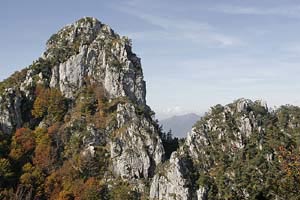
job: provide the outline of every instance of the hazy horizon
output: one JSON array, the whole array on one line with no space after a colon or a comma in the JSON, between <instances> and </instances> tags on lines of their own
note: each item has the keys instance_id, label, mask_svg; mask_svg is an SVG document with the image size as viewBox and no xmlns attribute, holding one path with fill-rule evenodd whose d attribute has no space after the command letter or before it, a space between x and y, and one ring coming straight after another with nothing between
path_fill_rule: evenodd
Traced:
<instances>
[{"instance_id":1,"label":"hazy horizon","mask_svg":"<svg viewBox=\"0 0 300 200\"><path fill-rule=\"evenodd\" d=\"M84 16L92 16L109 25L119 34L126 35L133 40L133 50L142 60L142 65L147 86L147 101L160 119L170 116L191 113L202 114L215 104L227 104L238 98L261 99L267 101L269 106L288 104L300 105L300 83L297 76L300 72L300 40L299 36L300 12L300 2L279 0L275 2L270 0L259 0L247 1L234 0L229 2L219 1L189 1L189 3L180 1L147 1L141 0L119 1L102 1L90 0L82 2L66 1L58 1L42 2L35 0L28 2L23 2L13 0L2 2L0 10L0 23L3 28L0 32L0 42L2 46L0 53L0 81L14 72L28 66L43 53L47 39L65 25L72 23Z\"/></svg>"}]
</instances>

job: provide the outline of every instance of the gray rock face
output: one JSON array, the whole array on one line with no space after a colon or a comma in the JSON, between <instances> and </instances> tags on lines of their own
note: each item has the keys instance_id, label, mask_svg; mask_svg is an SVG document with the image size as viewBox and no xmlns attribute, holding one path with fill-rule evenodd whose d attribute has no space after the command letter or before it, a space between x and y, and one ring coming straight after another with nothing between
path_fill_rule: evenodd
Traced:
<instances>
[{"instance_id":1,"label":"gray rock face","mask_svg":"<svg viewBox=\"0 0 300 200\"><path fill-rule=\"evenodd\" d=\"M122 38L116 34L107 26L102 24L94 19L92 19L92 23L86 22L89 26L84 26L80 21L61 30L57 35L69 35L65 38L71 47L78 37L86 43L80 45L78 53L70 57L64 62L52 68L52 74L50 83L50 87L58 87L64 96L71 99L75 98L77 90L84 85L87 77L92 82L97 82L104 86L110 98L127 97L134 103L141 106L146 106L146 102L145 98L146 92L146 88L141 66L140 60L136 55L131 52L131 45L128 39L124 37ZM117 175L125 179L133 179L146 178L153 176L156 165L163 161L164 152L158 132L151 119L146 119L145 117L137 116L134 105L130 104L120 105L119 103L117 111L117 119L118 127L110 134L118 134L111 142L111 153L113 172ZM49 50L58 44L49 42L48 46ZM53 54L46 52L44 56L48 59ZM84 32L83 36L79 36L78 30L82 30ZM87 35L89 37L83 38Z\"/></svg>"},{"instance_id":2,"label":"gray rock face","mask_svg":"<svg viewBox=\"0 0 300 200\"><path fill-rule=\"evenodd\" d=\"M191 179L191 165L190 161L185 158L184 155L178 155L181 153L174 152L171 157L168 163L166 163L164 167L153 178L150 190L150 199L167 200L190 200L197 199L195 190L193 192L193 183Z\"/></svg>"},{"instance_id":3,"label":"gray rock face","mask_svg":"<svg viewBox=\"0 0 300 200\"><path fill-rule=\"evenodd\" d=\"M1 104L0 111L0 127L2 132L6 134L10 134L12 130L16 127L20 127L22 123L21 108L21 100L22 100L14 88L9 88L5 90L5 91L0 97L0 106Z\"/></svg>"},{"instance_id":4,"label":"gray rock face","mask_svg":"<svg viewBox=\"0 0 300 200\"><path fill-rule=\"evenodd\" d=\"M47 43L47 48L41 59L43 60L41 65L30 68L27 72L24 79L19 85L18 91L22 92L24 95L19 94L13 89L7 89L5 95L0 96L0 120L1 130L6 133L10 133L15 129L22 125L21 106L20 101L27 100L33 102L32 93L29 89L39 83L54 88L58 88L64 96L75 103L79 90L86 85L96 83L103 86L108 97L108 101L118 98L123 97L127 99L127 104L117 104L116 118L117 126L106 127L106 130L95 130L93 124L83 124L82 128L87 136L79 137L81 133L76 130L72 131L72 123L65 126L71 129L70 134L82 139L82 149L80 149L83 155L94 155L96 145L109 143L113 170L114 175L130 180L137 179L147 179L153 176L156 166L163 161L164 155L164 151L159 134L158 126L146 112L150 112L150 108L146 104L146 87L141 66L140 59L131 51L131 41L125 37L121 37L117 34L108 26L103 24L94 18L83 18L72 24L65 27L52 36ZM137 113L137 108L149 109L139 115ZM47 65L47 70L43 67Z\"/></svg>"},{"instance_id":5,"label":"gray rock face","mask_svg":"<svg viewBox=\"0 0 300 200\"><path fill-rule=\"evenodd\" d=\"M108 92L111 98L114 98L124 96L130 97L130 99L141 104L146 104L145 98L146 92L146 88L141 66L140 60L136 55L131 52L131 42L125 37L121 37L113 32L109 27L100 23L100 22L93 18L92 23L86 22L78 22L63 29L57 33L58 37L63 37L68 46L63 48L73 47L78 40L76 38L80 38L81 42L78 48L78 53L72 56L62 63L52 69L52 75L50 85L52 87L59 87L62 93L68 98L74 98L75 95L78 88L82 87L88 76L91 81L101 83ZM61 48L59 42L50 42L48 44L48 50L43 57L50 58L54 56L50 48ZM81 36L79 30L84 31Z\"/></svg>"},{"instance_id":6,"label":"gray rock face","mask_svg":"<svg viewBox=\"0 0 300 200\"><path fill-rule=\"evenodd\" d=\"M81 48L80 53L69 58L66 62L62 63L58 66L53 67L52 72L52 74L50 84L51 87L59 87L59 88L64 95L68 98L72 98L78 89L79 88L83 86L84 77L86 77L85 70L85 68L83 64L83 58L84 54L83 49L85 48Z\"/></svg>"},{"instance_id":7,"label":"gray rock face","mask_svg":"<svg viewBox=\"0 0 300 200\"><path fill-rule=\"evenodd\" d=\"M233 154L235 150L244 148L245 142L253 134L264 135L264 130L259 123L258 116L253 113L259 112L254 109L257 109L261 112L266 112L268 108L265 103L258 102L253 102L249 100L241 99L224 107L222 106L217 106L211 110L208 114L201 119L188 135L184 145L175 153L173 153L169 163L164 165L161 170L165 173L159 173L154 176L151 186L150 195L151 199L171 200L180 199L190 199L207 200L207 188L204 186L199 186L199 188L195 188L196 183L193 180L193 173L188 173L193 170L192 164L196 165L199 163L207 169L211 167L212 163L203 161L213 159L209 154L208 156L205 147L208 146L222 151L226 151ZM223 140L228 137L229 132L233 134L229 142L230 149L226 146L214 147L214 142L217 140ZM230 129L225 125L228 123L232 123ZM216 134L213 138L212 133Z\"/></svg>"},{"instance_id":8,"label":"gray rock face","mask_svg":"<svg viewBox=\"0 0 300 200\"><path fill-rule=\"evenodd\" d=\"M24 77L20 76L18 82L16 80L11 84L4 88L2 93L0 95L0 131L6 134L11 134L15 129L20 127L23 123L28 121L28 116L25 120L26 116L22 116L29 110L30 106L34 99L33 94L34 96L34 92L32 89L34 86L34 76L36 76L36 82L41 83L42 79L41 75L36 74L33 70L26 69L19 73L24 73Z\"/></svg>"},{"instance_id":9,"label":"gray rock face","mask_svg":"<svg viewBox=\"0 0 300 200\"><path fill-rule=\"evenodd\" d=\"M207 200L208 199L207 196L207 189L205 187L201 187L201 185L197 191L197 199L200 200Z\"/></svg>"},{"instance_id":10,"label":"gray rock face","mask_svg":"<svg viewBox=\"0 0 300 200\"><path fill-rule=\"evenodd\" d=\"M125 179L133 179L148 178L153 176L155 168L158 164L162 162L164 154L164 150L156 129L153 125L149 119L143 118L138 117L135 112L135 107L128 103L124 105L120 104L119 103L117 111L117 120L119 129L114 133L118 135L111 143L111 154L113 170L115 173Z\"/></svg>"},{"instance_id":11,"label":"gray rock face","mask_svg":"<svg viewBox=\"0 0 300 200\"><path fill-rule=\"evenodd\" d=\"M258 124L259 121L255 115L253 111L249 111L256 105L263 109L267 110L267 106L258 102L251 102L250 100L240 99L234 103L224 107L224 111L219 114L220 119L216 121L211 120L211 119L204 121L190 132L186 140L186 145L189 149L190 155L195 159L199 159L199 155L204 153L202 147L210 144L209 133L214 132L218 134L217 139L221 140L228 137L228 130L220 127L220 122L226 125L230 120L234 120L233 123L235 125L235 129L233 132L233 137L231 141L231 146L234 150L235 148L239 149L244 148L245 142L255 131L259 134L263 134L263 129L260 124ZM208 114L212 116L212 113Z\"/></svg>"}]
</instances>

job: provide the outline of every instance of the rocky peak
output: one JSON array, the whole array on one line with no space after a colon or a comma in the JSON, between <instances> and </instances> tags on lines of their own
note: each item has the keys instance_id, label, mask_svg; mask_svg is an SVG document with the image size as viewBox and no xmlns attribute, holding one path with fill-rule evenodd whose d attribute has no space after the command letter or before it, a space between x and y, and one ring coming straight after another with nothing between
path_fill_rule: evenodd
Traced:
<instances>
[{"instance_id":1,"label":"rocky peak","mask_svg":"<svg viewBox=\"0 0 300 200\"><path fill-rule=\"evenodd\" d=\"M47 115L52 111L43 112L36 120L32 115L37 98L37 86L42 86L44 91L51 91L57 95L61 94L68 104L62 113L68 116L68 122L64 123L65 134L70 136L69 140L82 140L82 145L75 150L82 155L97 155L96 148L102 146L109 150L112 164L111 171L115 176L130 180L153 177L156 166L164 159L164 151L159 134L159 127L152 118L151 110L146 104L146 87L140 60L132 51L131 40L126 37L121 37L108 26L102 23L95 18L85 17L70 25L65 26L50 38L47 43L47 48L43 56L26 69L1 84L0 88L3 92L0 102L0 130L11 135L16 129L23 127L25 123L34 129L39 126L51 126L53 120ZM103 91L105 98L96 97L96 91ZM93 109L86 115L81 107L89 104L85 109ZM68 146L74 145L67 141L63 145ZM68 151L66 159L72 159ZM85 92L90 87L90 94ZM19 81L14 82L15 78ZM60 119L64 119L62 115Z\"/></svg>"},{"instance_id":2,"label":"rocky peak","mask_svg":"<svg viewBox=\"0 0 300 200\"><path fill-rule=\"evenodd\" d=\"M251 101L251 100L243 98L241 98L226 106L225 105L225 109L230 110L233 112L242 113L244 112L245 113L252 111L254 107L259 107L264 110L267 111L268 111L268 107L266 102L262 100Z\"/></svg>"},{"instance_id":3,"label":"rocky peak","mask_svg":"<svg viewBox=\"0 0 300 200\"><path fill-rule=\"evenodd\" d=\"M102 24L102 23L95 18L87 17L81 19L70 25L68 25L63 28L55 34L53 34L47 42L47 50L61 46L70 46L70 47L76 43L88 44L92 42L103 29L104 26L107 27L107 26ZM109 28L105 28L110 30L108 33L112 35L112 32L110 28Z\"/></svg>"},{"instance_id":4,"label":"rocky peak","mask_svg":"<svg viewBox=\"0 0 300 200\"><path fill-rule=\"evenodd\" d=\"M157 173L153 179L150 195L153 199L170 199L174 200L185 199L196 199L200 200L215 199L227 199L225 197L240 199L278 199L281 195L277 188L269 184L269 177L275 180L272 184L280 184L282 179L282 158L280 154L286 147L294 149L293 145L298 144L299 130L300 108L292 105L282 106L276 110L269 110L267 104L262 100L253 101L246 99L238 99L232 103L225 105L216 105L197 122L187 137L184 144L173 154L167 164L160 169L161 173Z\"/></svg>"},{"instance_id":5,"label":"rocky peak","mask_svg":"<svg viewBox=\"0 0 300 200\"><path fill-rule=\"evenodd\" d=\"M108 97L111 99L119 97L125 97L141 107L146 108L146 85L143 79L143 73L140 60L132 51L131 40L126 37L121 37L117 34L108 26L102 23L95 18L85 17L70 25L64 27L56 33L51 36L47 43L47 48L43 56L36 61L29 67L15 74L0 85L0 88L4 96L6 88L12 88L14 92L19 94L18 98L24 95L28 99L33 100L35 85L40 84L46 85L52 88L58 88L65 97L74 101L81 88L85 86L87 82L102 85L107 92ZM2 120L3 127L9 126L4 130L13 130L19 123L23 119L15 119L16 114L11 114ZM5 112L13 107L19 110L17 105L13 105L1 112ZM3 105L9 104L4 102L6 98L2 97ZM11 101L19 102L19 100L13 99ZM22 116L19 112L17 115Z\"/></svg>"},{"instance_id":6,"label":"rocky peak","mask_svg":"<svg viewBox=\"0 0 300 200\"><path fill-rule=\"evenodd\" d=\"M67 198L80 199L100 198L125 199L182 200L230 199L279 199L277 189L283 186L273 184L282 183L283 172L287 165L282 168L280 150L289 150L283 156L293 153L294 145L299 149L300 107L284 106L277 110L270 112L265 102L240 99L226 106L216 105L198 121L189 134L186 140L181 142L178 149L178 142L162 132L145 100L146 90L140 59L132 51L131 42L128 38L119 36L108 26L94 18L86 17L61 29L48 40L46 52L29 67L15 74L0 84L0 139L6 141L0 142L5 151L0 152L6 158L1 160L5 170L12 160L15 165L15 177L4 177L10 184L1 184L13 198L22 199L39 198L63 199ZM82 197L81 191L90 192L88 196ZM274 177L275 182L270 182L269 177Z\"/></svg>"},{"instance_id":7,"label":"rocky peak","mask_svg":"<svg viewBox=\"0 0 300 200\"><path fill-rule=\"evenodd\" d=\"M122 96L127 96L135 103L145 105L146 102L145 97L146 92L140 60L132 51L131 42L127 37L121 37L117 34L108 26L93 18L86 17L74 23L63 28L51 37L47 43L47 49L43 56L46 60L50 60L53 64L50 83L50 87L59 87L63 94L68 98L74 98L77 90L85 84L85 79L88 77L90 81L99 83L103 85L111 98Z\"/></svg>"},{"instance_id":8,"label":"rocky peak","mask_svg":"<svg viewBox=\"0 0 300 200\"><path fill-rule=\"evenodd\" d=\"M257 149L262 149L264 133L263 117L268 116L268 109L265 103L261 101L253 101L243 98L237 100L230 104L224 106L218 105L211 108L209 112L201 118L187 136L185 142L177 152L172 154L169 164L162 169L165 173L156 175L153 180L150 194L152 198L163 199L207 199L207 186L197 188L196 177L220 164L220 154L224 153L227 157L233 160L236 152L244 150L252 138L257 139Z\"/></svg>"},{"instance_id":9,"label":"rocky peak","mask_svg":"<svg viewBox=\"0 0 300 200\"><path fill-rule=\"evenodd\" d=\"M246 99L242 99L244 98L240 99L235 102L236 104L236 108L237 112L247 111L247 108L248 110L251 102L251 101Z\"/></svg>"}]
</instances>

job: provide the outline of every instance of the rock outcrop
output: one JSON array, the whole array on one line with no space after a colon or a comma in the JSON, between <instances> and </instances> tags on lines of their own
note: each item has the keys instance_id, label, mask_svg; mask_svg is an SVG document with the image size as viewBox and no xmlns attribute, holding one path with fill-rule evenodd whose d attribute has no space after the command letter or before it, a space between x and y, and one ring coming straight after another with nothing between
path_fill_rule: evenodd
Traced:
<instances>
[{"instance_id":1,"label":"rock outcrop","mask_svg":"<svg viewBox=\"0 0 300 200\"><path fill-rule=\"evenodd\" d=\"M117 112L117 119L119 130L122 131L117 133L121 135L120 136L111 141L111 154L113 170L116 174L126 179L139 179L143 178L147 179L153 177L155 169L157 164L161 163L164 155L164 150L160 139L157 133L157 129L153 125L149 119L138 117L135 110L136 109L133 105L129 104L123 105L118 105Z\"/></svg>"},{"instance_id":2,"label":"rock outcrop","mask_svg":"<svg viewBox=\"0 0 300 200\"><path fill-rule=\"evenodd\" d=\"M77 89L84 85L87 77L92 81L101 83L112 98L123 96L127 96L134 102L146 105L145 99L146 91L140 60L131 50L131 44L129 39L125 37L121 37L115 33L109 26L103 24L94 18L84 18L66 27L50 38L47 44L47 49L43 57L46 59L56 59L56 52L60 50L66 54L66 58L62 59L63 62L59 63L52 68L52 73L50 84L51 87L59 87L63 94L68 98L74 98L76 94ZM69 49L73 50L77 54L69 55L65 51Z\"/></svg>"},{"instance_id":3,"label":"rock outcrop","mask_svg":"<svg viewBox=\"0 0 300 200\"><path fill-rule=\"evenodd\" d=\"M193 164L191 160L185 155L180 152L174 152L171 157L169 161L165 163L154 177L151 184L150 193L150 199L158 199L179 200L190 200L197 199L195 191L195 187L193 178Z\"/></svg>"},{"instance_id":4,"label":"rock outcrop","mask_svg":"<svg viewBox=\"0 0 300 200\"><path fill-rule=\"evenodd\" d=\"M92 154L97 145L107 143L110 147L110 154L112 162L113 174L129 180L153 177L156 166L163 161L164 151L159 134L159 128L156 122L151 117L151 110L146 104L146 87L141 66L141 60L132 52L131 41L126 37L121 37L108 26L93 18L87 17L65 27L52 36L47 43L47 48L43 56L22 72L18 73L18 81L11 88L3 86L3 92L0 98L0 126L3 133L10 134L25 123L30 121L32 108L35 98L35 89L38 84L57 89L72 103L68 106L71 113L82 90L86 85L91 84L99 85L103 87L109 102L121 98L126 98L126 104L118 104L115 114L111 114L117 124L106 127L104 131L95 129L95 125L84 123L81 126L86 135L84 139L82 152L90 151ZM77 120L72 120L64 127L72 130ZM80 132L73 130L80 139ZM7 80L3 85L11 80Z\"/></svg>"},{"instance_id":5,"label":"rock outcrop","mask_svg":"<svg viewBox=\"0 0 300 200\"><path fill-rule=\"evenodd\" d=\"M215 166L219 159L211 153L215 151L223 152L232 156L239 150L246 146L252 134L261 136L258 144L262 144L264 131L260 117L267 114L268 108L265 104L259 101L255 102L244 99L240 99L235 102L226 106L217 105L210 110L195 126L188 135L183 145L178 151L173 153L168 164L163 166L161 170L165 172L164 174L159 173L155 175L152 182L150 196L153 199L168 199L172 200L187 199L195 199L204 200L209 199L207 195L209 186L203 185L198 185L199 174L206 172ZM258 148L263 148L259 145Z\"/></svg>"},{"instance_id":6,"label":"rock outcrop","mask_svg":"<svg viewBox=\"0 0 300 200\"><path fill-rule=\"evenodd\" d=\"M11 132L14 128L15 127L20 127L22 123L21 103L22 99L14 88L7 88L2 94L0 97L0 106L1 104L0 113L0 121L1 131L2 131L7 134Z\"/></svg>"},{"instance_id":7,"label":"rock outcrop","mask_svg":"<svg viewBox=\"0 0 300 200\"><path fill-rule=\"evenodd\" d=\"M0 199L141 199L164 200L255 199L298 199L299 185L290 183L300 182L299 169L300 160L299 156L300 108L293 106L283 106L276 110L269 110L265 102L240 99L226 106L216 105L197 122L185 140L179 140L163 132L153 117L154 113L146 103L146 88L140 59L133 53L130 39L118 35L108 26L94 18L86 17L61 29L48 40L46 52L31 65L0 83Z\"/></svg>"}]
</instances>

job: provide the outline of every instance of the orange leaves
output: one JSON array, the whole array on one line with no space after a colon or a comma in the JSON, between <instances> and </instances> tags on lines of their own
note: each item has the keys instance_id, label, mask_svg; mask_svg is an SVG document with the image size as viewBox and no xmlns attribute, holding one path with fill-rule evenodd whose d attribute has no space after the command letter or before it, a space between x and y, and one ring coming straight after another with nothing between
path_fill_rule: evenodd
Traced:
<instances>
[{"instance_id":1,"label":"orange leaves","mask_svg":"<svg viewBox=\"0 0 300 200\"><path fill-rule=\"evenodd\" d=\"M40 144L36 147L35 151L35 155L33 159L33 162L34 164L42 169L49 171L50 171L51 168L53 168L54 160L53 152L51 147L50 144Z\"/></svg>"},{"instance_id":2,"label":"orange leaves","mask_svg":"<svg viewBox=\"0 0 300 200\"><path fill-rule=\"evenodd\" d=\"M35 139L33 134L31 130L27 128L20 128L19 130L18 128L13 138L11 151L10 154L11 157L17 160L34 150L35 146Z\"/></svg>"},{"instance_id":3,"label":"orange leaves","mask_svg":"<svg viewBox=\"0 0 300 200\"><path fill-rule=\"evenodd\" d=\"M32 115L36 118L42 118L47 115L49 116L47 117L53 121L59 121L63 119L64 114L66 110L65 99L59 90L55 88L51 88L49 89L42 86L37 86L36 89L36 93L37 97L36 98L33 106Z\"/></svg>"},{"instance_id":4,"label":"orange leaves","mask_svg":"<svg viewBox=\"0 0 300 200\"><path fill-rule=\"evenodd\" d=\"M300 179L300 154L294 148L291 150L289 150L285 148L282 146L280 146L279 149L279 153L278 157L281 164L282 169L286 172L288 176L293 177L298 177L299 181Z\"/></svg>"},{"instance_id":5,"label":"orange leaves","mask_svg":"<svg viewBox=\"0 0 300 200\"><path fill-rule=\"evenodd\" d=\"M299 198L299 194L300 184L299 186L300 180L300 155L298 151L293 146L290 150L286 148L282 146L278 148L278 159L280 163L281 172L280 170L281 178L282 179L278 182L280 190L282 190L282 193L286 195L287 196L298 196Z\"/></svg>"},{"instance_id":6,"label":"orange leaves","mask_svg":"<svg viewBox=\"0 0 300 200\"><path fill-rule=\"evenodd\" d=\"M49 93L49 98L48 113L49 117L51 117L54 122L61 121L63 118L66 111L66 106L65 99L62 95L60 91L58 89L52 88Z\"/></svg>"},{"instance_id":7,"label":"orange leaves","mask_svg":"<svg viewBox=\"0 0 300 200\"><path fill-rule=\"evenodd\" d=\"M62 189L62 177L58 172L54 172L46 178L44 189L47 196L47 199L54 200L54 199L58 199L58 196L60 192Z\"/></svg>"},{"instance_id":8,"label":"orange leaves","mask_svg":"<svg viewBox=\"0 0 300 200\"><path fill-rule=\"evenodd\" d=\"M47 110L49 94L49 90L39 85L36 88L36 93L37 97L35 101L33 106L32 115L37 118L42 117L46 114Z\"/></svg>"},{"instance_id":9,"label":"orange leaves","mask_svg":"<svg viewBox=\"0 0 300 200\"><path fill-rule=\"evenodd\" d=\"M45 128L38 128L34 131L36 139L36 146L34 154L33 161L34 165L35 165L48 172L55 168L55 161L57 158L57 153L56 151L58 147L59 149L57 142L57 135L59 128L59 123L55 123L47 129Z\"/></svg>"},{"instance_id":10,"label":"orange leaves","mask_svg":"<svg viewBox=\"0 0 300 200\"><path fill-rule=\"evenodd\" d=\"M56 134L57 134L58 131L60 127L59 123L56 123L54 124L48 128L48 135L51 137Z\"/></svg>"}]
</instances>

